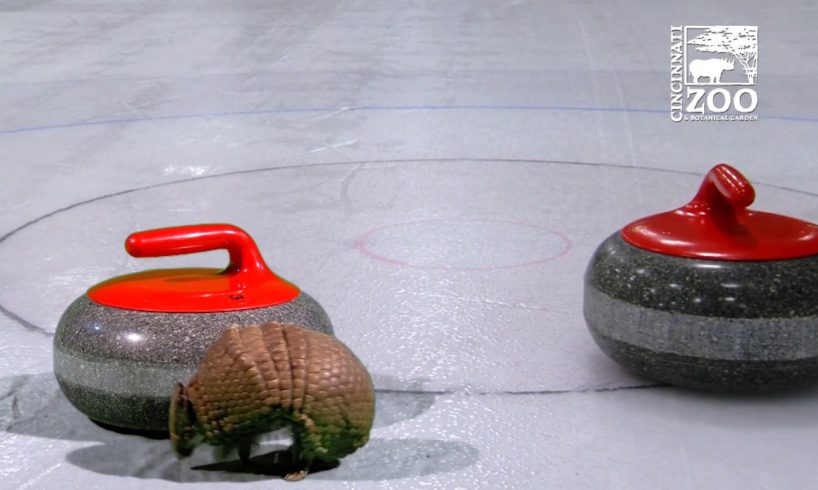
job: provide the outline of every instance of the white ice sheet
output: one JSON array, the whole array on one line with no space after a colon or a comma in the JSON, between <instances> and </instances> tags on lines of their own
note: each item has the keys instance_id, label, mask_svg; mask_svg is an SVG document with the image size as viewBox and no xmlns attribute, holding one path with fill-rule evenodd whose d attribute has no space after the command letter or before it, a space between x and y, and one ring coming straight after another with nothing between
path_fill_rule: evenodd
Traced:
<instances>
[{"instance_id":1,"label":"white ice sheet","mask_svg":"<svg viewBox=\"0 0 818 490\"><path fill-rule=\"evenodd\" d=\"M227 261L221 252L152 260L128 258L121 245L128 233L142 229L202 222L231 222L253 234L270 266L322 302L341 337L368 364L380 392L373 442L332 470L311 475L302 485L319 488L807 488L812 486L811 442L816 439L815 391L767 397L721 397L667 388L630 374L602 355L588 334L581 315L582 275L596 244L634 218L682 205L695 193L703 173L722 160L736 165L757 185L757 207L818 221L818 168L814 161L818 123L815 8L798 3L508 2L233 2L7 2L0 7L0 317L0 488L165 488L181 483L267 487L275 477L233 472L201 448L190 461L176 462L167 442L111 433L92 424L65 401L51 373L51 341L58 318L69 302L101 279L146 268L197 265L218 267ZM759 122L676 124L669 119L669 26L692 22L760 25Z\"/></svg>"}]
</instances>

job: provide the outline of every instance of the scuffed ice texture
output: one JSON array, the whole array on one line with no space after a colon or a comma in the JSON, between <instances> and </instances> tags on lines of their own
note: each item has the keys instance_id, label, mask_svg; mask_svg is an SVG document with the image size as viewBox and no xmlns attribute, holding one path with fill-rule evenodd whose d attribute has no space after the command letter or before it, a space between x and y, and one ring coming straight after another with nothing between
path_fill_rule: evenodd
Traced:
<instances>
[{"instance_id":1,"label":"scuffed ice texture","mask_svg":"<svg viewBox=\"0 0 818 490\"><path fill-rule=\"evenodd\" d=\"M252 460L252 469L242 466L234 454L221 461L214 461L213 452L202 448L194 453L189 460L179 461L173 454L167 440L125 435L100 428L76 410L61 393L51 372L28 376L0 377L0 402L7 411L0 416L0 423L6 430L0 444L4 451L0 459L10 470L3 473L3 488L85 488L69 474L80 470L86 478L115 479L126 488L144 488L180 482L192 483L195 487L211 484L215 488L236 487L268 488L272 477L281 477L284 469L275 462L288 440L280 434L273 434L261 441ZM467 432L478 430L477 421L459 426L449 420L461 410L434 416L448 429L442 430L429 423L429 411L436 411L434 394L406 393L378 393L373 428L380 433L362 448L344 459L341 465L328 471L311 472L309 488L337 488L341 481L359 482L355 486L372 484L382 488L378 481L393 480L398 487L405 487L408 479L419 478L443 483L454 473L461 484L476 481L462 474L479 459L481 451L463 440ZM38 442L34 453L25 452L25 439ZM376 380L397 384L395 379L375 375ZM24 487L30 480L38 480L37 484Z\"/></svg>"},{"instance_id":2,"label":"scuffed ice texture","mask_svg":"<svg viewBox=\"0 0 818 490\"><path fill-rule=\"evenodd\" d=\"M197 420L196 429L205 435L205 442L217 445L236 443L283 426L292 426L301 451L307 458L320 457L330 461L347 455L367 442L374 415L374 393L371 379L366 369L352 352L333 337L294 326L273 324L227 329L208 352L188 387L190 400L194 406Z\"/></svg>"},{"instance_id":3,"label":"scuffed ice texture","mask_svg":"<svg viewBox=\"0 0 818 490\"><path fill-rule=\"evenodd\" d=\"M818 381L818 257L780 261L754 262L707 261L665 256L627 245L617 232L600 245L586 272L584 311L586 321L598 345L610 356L624 365L652 378L684 386L717 390L752 390L784 387Z\"/></svg>"},{"instance_id":4,"label":"scuffed ice texture","mask_svg":"<svg viewBox=\"0 0 818 490\"><path fill-rule=\"evenodd\" d=\"M295 322L329 334L333 332L329 318L319 304L302 291L293 301L271 307L220 313L176 313L172 314L126 310L100 305L83 296L76 300L62 316L54 338L54 368L57 379L69 400L81 411L95 420L122 427L155 431L166 430L169 398L175 382L187 380L193 373L207 350L224 328L232 324L246 325L275 321Z\"/></svg>"},{"instance_id":5,"label":"scuffed ice texture","mask_svg":"<svg viewBox=\"0 0 818 490\"><path fill-rule=\"evenodd\" d=\"M194 0L7 0L0 7L2 50L0 140L0 237L32 221L0 244L0 304L43 331L31 331L0 314L0 454L0 488L30 490L270 490L289 487L266 474L266 458L253 470L241 471L233 455L219 466L206 446L179 462L167 442L103 431L68 403L53 377L51 335L64 308L96 281L153 266L124 255L121 240L134 230L208 221L234 223L251 232L274 270L314 294L331 315L337 333L371 369L378 390L372 440L333 470L314 473L294 490L513 489L815 489L818 390L776 397L729 397L664 388L594 392L650 382L626 373L595 346L581 317L582 274L596 246L613 230L636 218L687 202L705 170L723 158L762 185L757 207L818 221L817 153L818 13L811 2L713 2L500 1L496 2ZM672 123L668 117L669 25L687 21L760 23L761 32L758 123ZM402 259L414 250L427 264L508 265L506 250L543 251L549 244L508 227L469 233L462 220L520 220L564 233L575 245L563 258L531 267L483 271L407 269L369 259L350 247L359 236L376 227L431 219L449 220L451 227L422 230L407 241L372 241L373 249ZM216 251L208 263L199 254L169 258L162 266L222 266L225 256ZM267 441L253 453L262 455L284 445Z\"/></svg>"},{"instance_id":6,"label":"scuffed ice texture","mask_svg":"<svg viewBox=\"0 0 818 490\"><path fill-rule=\"evenodd\" d=\"M677 490L716 488L813 488L814 455L807 450L818 436L815 415L818 391L812 389L794 396L746 397L703 394L686 390L658 389L612 392L525 396L422 395L406 393L378 393L374 428L371 441L332 470L312 473L300 488L404 489L419 488L515 489L522 488L616 489L651 488L651 483L669 481L662 488ZM69 405L49 373L22 377L0 378L0 393L8 405L13 393L20 411L0 438L10 473L4 473L3 488L49 489L62 488L155 488L270 489L279 484L270 452L284 449L284 442L266 439L256 450L254 470L242 469L234 454L225 461L214 464L212 452L202 446L187 460L179 461L173 455L168 441L121 435L98 428Z\"/></svg>"}]
</instances>

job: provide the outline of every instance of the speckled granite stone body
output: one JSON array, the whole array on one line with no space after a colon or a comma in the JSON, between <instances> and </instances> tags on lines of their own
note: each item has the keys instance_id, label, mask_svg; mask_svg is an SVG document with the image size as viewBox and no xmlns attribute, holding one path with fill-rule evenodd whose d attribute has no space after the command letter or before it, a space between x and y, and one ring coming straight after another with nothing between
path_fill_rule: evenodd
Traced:
<instances>
[{"instance_id":1,"label":"speckled granite stone body","mask_svg":"<svg viewBox=\"0 0 818 490\"><path fill-rule=\"evenodd\" d=\"M209 347L229 324L247 325L274 322L293 323L332 335L333 331L330 320L320 305L303 291L290 302L263 308L214 313L160 313L119 309L95 303L85 295L77 299L66 311L60 320L54 339L54 368L57 379L65 395L74 406L93 420L124 428L166 432L169 400L176 382L189 380Z\"/></svg>"},{"instance_id":2,"label":"speckled granite stone body","mask_svg":"<svg viewBox=\"0 0 818 490\"><path fill-rule=\"evenodd\" d=\"M617 232L600 245L590 263L585 276L584 314L593 337L602 350L622 364L655 379L683 386L715 390L751 391L790 386L818 380L818 256L778 261L714 261L668 256L640 249L626 243Z\"/></svg>"}]
</instances>

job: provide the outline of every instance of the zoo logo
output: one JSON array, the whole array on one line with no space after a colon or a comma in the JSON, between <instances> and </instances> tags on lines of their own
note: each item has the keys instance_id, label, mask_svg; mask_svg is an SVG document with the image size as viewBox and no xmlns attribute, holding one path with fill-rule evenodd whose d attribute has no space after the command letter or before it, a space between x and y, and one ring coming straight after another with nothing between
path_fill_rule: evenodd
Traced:
<instances>
[{"instance_id":1,"label":"zoo logo","mask_svg":"<svg viewBox=\"0 0 818 490\"><path fill-rule=\"evenodd\" d=\"M755 86L757 75L758 47L758 26L671 26L671 117L673 121L757 121L759 116L752 114L759 103Z\"/></svg>"}]
</instances>

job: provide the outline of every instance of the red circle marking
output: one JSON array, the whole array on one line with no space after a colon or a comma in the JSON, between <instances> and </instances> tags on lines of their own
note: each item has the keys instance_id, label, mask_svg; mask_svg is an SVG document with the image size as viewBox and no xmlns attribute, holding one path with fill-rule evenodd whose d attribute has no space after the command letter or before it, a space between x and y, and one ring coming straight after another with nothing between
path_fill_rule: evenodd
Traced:
<instances>
[{"instance_id":1,"label":"red circle marking","mask_svg":"<svg viewBox=\"0 0 818 490\"><path fill-rule=\"evenodd\" d=\"M354 248L366 256L373 259L386 263L403 267L425 270L481 271L511 269L532 266L548 262L563 257L569 252L573 245L569 238L562 233L530 223L510 220L462 220L440 219L428 219L387 225L374 228L357 237L354 242ZM524 262L506 265L473 267L416 264L377 253L370 248L370 239L375 235L386 230L416 225L421 225L430 223L489 223L511 225L534 229L559 238L563 242L563 246L558 253L537 259Z\"/></svg>"}]
</instances>

